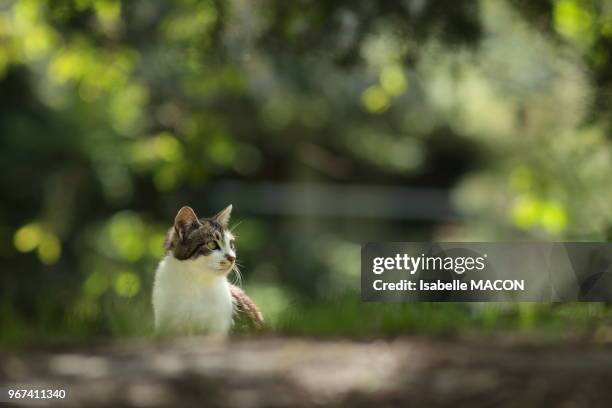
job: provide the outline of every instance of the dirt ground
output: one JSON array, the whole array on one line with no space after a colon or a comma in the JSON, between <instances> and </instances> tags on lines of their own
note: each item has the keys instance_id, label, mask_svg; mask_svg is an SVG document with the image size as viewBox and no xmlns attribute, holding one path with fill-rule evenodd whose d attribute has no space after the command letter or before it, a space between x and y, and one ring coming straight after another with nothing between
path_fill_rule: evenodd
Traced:
<instances>
[{"instance_id":1,"label":"dirt ground","mask_svg":"<svg viewBox=\"0 0 612 408\"><path fill-rule=\"evenodd\" d=\"M266 338L223 340L207 338L190 338L154 341L135 340L69 347L43 348L25 351L0 352L0 386L23 384L67 389L67 399L60 401L23 403L19 406L148 407L279 407L334 406L358 407L374 405L378 407L397 406L521 407L550 406L576 407L589 406L612 406L612 346L588 344L539 344L535 342L510 342L494 338L477 341L453 341L418 337L367 341Z\"/></svg>"}]
</instances>

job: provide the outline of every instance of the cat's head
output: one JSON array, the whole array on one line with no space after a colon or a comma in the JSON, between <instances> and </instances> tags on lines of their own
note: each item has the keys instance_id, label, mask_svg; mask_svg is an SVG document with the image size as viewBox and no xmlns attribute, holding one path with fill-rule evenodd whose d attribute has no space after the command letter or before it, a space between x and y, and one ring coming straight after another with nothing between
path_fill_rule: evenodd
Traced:
<instances>
[{"instance_id":1,"label":"cat's head","mask_svg":"<svg viewBox=\"0 0 612 408\"><path fill-rule=\"evenodd\" d=\"M226 275L235 266L236 254L233 234L227 226L231 215L232 205L230 205L211 218L198 218L193 209L186 206L182 207L176 215L173 227L169 229L164 245L167 253L177 259L183 261L196 261L207 269Z\"/></svg>"}]
</instances>

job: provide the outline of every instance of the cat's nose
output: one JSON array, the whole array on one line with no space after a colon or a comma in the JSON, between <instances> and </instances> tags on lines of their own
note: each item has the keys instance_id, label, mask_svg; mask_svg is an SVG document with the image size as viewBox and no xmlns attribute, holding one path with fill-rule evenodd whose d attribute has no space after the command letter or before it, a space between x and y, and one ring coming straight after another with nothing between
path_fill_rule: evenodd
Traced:
<instances>
[{"instance_id":1,"label":"cat's nose","mask_svg":"<svg viewBox=\"0 0 612 408\"><path fill-rule=\"evenodd\" d=\"M231 263L233 263L236 259L236 257L234 256L229 255L225 255L225 258Z\"/></svg>"}]
</instances>

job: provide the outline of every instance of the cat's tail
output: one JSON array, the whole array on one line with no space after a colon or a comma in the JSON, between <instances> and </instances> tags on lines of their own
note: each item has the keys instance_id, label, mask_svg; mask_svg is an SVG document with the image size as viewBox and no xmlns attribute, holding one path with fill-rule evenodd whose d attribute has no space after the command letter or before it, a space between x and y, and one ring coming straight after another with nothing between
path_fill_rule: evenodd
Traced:
<instances>
[{"instance_id":1,"label":"cat's tail","mask_svg":"<svg viewBox=\"0 0 612 408\"><path fill-rule=\"evenodd\" d=\"M247 325L250 329L260 330L264 328L264 321L263 316L256 304L250 299L242 289L235 285L230 284L230 291L234 307L234 313L235 319Z\"/></svg>"}]
</instances>

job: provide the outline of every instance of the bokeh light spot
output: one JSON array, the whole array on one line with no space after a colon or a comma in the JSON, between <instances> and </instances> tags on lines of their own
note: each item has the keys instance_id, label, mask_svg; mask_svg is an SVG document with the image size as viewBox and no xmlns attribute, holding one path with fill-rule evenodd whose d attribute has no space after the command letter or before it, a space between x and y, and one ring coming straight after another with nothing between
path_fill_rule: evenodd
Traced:
<instances>
[{"instance_id":1,"label":"bokeh light spot","mask_svg":"<svg viewBox=\"0 0 612 408\"><path fill-rule=\"evenodd\" d=\"M398 65L391 65L383 68L380 75L380 82L382 87L386 93L392 96L398 96L402 94L406 91L407 87L407 81L403 71L402 67Z\"/></svg>"},{"instance_id":2,"label":"bokeh light spot","mask_svg":"<svg viewBox=\"0 0 612 408\"><path fill-rule=\"evenodd\" d=\"M37 253L39 260L43 263L48 265L56 263L59 259L61 255L61 244L59 239L54 233L46 232L43 236L40 244L37 249Z\"/></svg>"},{"instance_id":3,"label":"bokeh light spot","mask_svg":"<svg viewBox=\"0 0 612 408\"><path fill-rule=\"evenodd\" d=\"M128 261L137 261L143 256L144 250L144 243L142 238L144 234L144 226L139 216L131 212L123 212L114 216L111 221L109 231L112 244L119 257Z\"/></svg>"},{"instance_id":4,"label":"bokeh light spot","mask_svg":"<svg viewBox=\"0 0 612 408\"><path fill-rule=\"evenodd\" d=\"M541 226L551 233L556 234L563 232L567 226L567 216L566 212L564 208L560 203L554 202L549 202L542 205Z\"/></svg>"},{"instance_id":5,"label":"bokeh light spot","mask_svg":"<svg viewBox=\"0 0 612 408\"><path fill-rule=\"evenodd\" d=\"M117 294L124 297L132 297L139 293L141 285L139 276L135 273L131 271L123 271L117 275L114 284L114 289Z\"/></svg>"},{"instance_id":6,"label":"bokeh light spot","mask_svg":"<svg viewBox=\"0 0 612 408\"><path fill-rule=\"evenodd\" d=\"M90 274L87 278L84 283L84 290L86 294L94 297L98 297L106 291L109 285L109 281L106 275L102 271L98 270Z\"/></svg>"},{"instance_id":7,"label":"bokeh light spot","mask_svg":"<svg viewBox=\"0 0 612 408\"><path fill-rule=\"evenodd\" d=\"M367 88L362 95L362 101L363 105L368 112L373 113L381 113L385 111L389 108L390 104L390 99L384 89L378 86L372 86Z\"/></svg>"},{"instance_id":8,"label":"bokeh light spot","mask_svg":"<svg viewBox=\"0 0 612 408\"><path fill-rule=\"evenodd\" d=\"M170 162L173 162L181 158L182 154L182 147L180 143L170 132L164 132L151 139L151 147L158 157L163 160Z\"/></svg>"},{"instance_id":9,"label":"bokeh light spot","mask_svg":"<svg viewBox=\"0 0 612 408\"><path fill-rule=\"evenodd\" d=\"M529 198L523 198L514 205L512 209L512 217L514 224L518 227L523 229L527 229L532 227L537 224L540 211L540 204L537 200Z\"/></svg>"},{"instance_id":10,"label":"bokeh light spot","mask_svg":"<svg viewBox=\"0 0 612 408\"><path fill-rule=\"evenodd\" d=\"M585 8L582 2L575 0L560 0L555 3L553 13L555 29L561 34L567 37L577 40L587 40L589 36L592 25L592 16L589 10Z\"/></svg>"},{"instance_id":11,"label":"bokeh light spot","mask_svg":"<svg viewBox=\"0 0 612 408\"><path fill-rule=\"evenodd\" d=\"M21 252L29 252L35 249L40 243L42 239L43 235L43 231L41 227L38 223L32 223L26 225L22 227L17 230L14 236L14 244L16 249Z\"/></svg>"}]
</instances>

